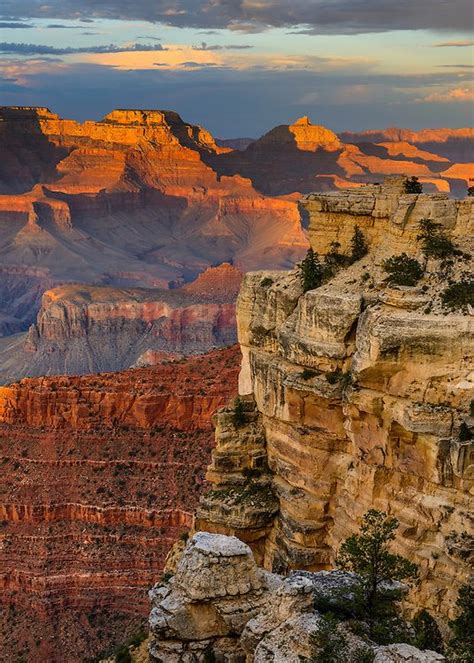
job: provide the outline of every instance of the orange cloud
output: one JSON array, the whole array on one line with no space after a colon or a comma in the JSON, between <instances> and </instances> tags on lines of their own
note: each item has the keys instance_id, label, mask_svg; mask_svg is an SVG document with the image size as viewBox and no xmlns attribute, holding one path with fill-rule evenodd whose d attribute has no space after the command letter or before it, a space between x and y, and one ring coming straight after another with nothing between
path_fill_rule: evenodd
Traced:
<instances>
[{"instance_id":1,"label":"orange cloud","mask_svg":"<svg viewBox=\"0 0 474 663\"><path fill-rule=\"evenodd\" d=\"M435 92L423 98L417 100L418 103L435 102L474 102L474 89L466 87L463 88L459 87L444 91Z\"/></svg>"}]
</instances>

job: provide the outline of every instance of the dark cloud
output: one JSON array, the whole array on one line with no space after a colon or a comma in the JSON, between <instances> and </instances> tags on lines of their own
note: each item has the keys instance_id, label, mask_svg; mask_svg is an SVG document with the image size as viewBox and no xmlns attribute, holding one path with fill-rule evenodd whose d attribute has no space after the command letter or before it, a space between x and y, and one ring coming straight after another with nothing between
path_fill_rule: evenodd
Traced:
<instances>
[{"instance_id":1,"label":"dark cloud","mask_svg":"<svg viewBox=\"0 0 474 663\"><path fill-rule=\"evenodd\" d=\"M73 26L61 24L50 24L46 26L46 27L50 29L80 29L81 26Z\"/></svg>"},{"instance_id":2,"label":"dark cloud","mask_svg":"<svg viewBox=\"0 0 474 663\"><path fill-rule=\"evenodd\" d=\"M222 45L210 45L203 41L199 46L193 46L193 50L204 51L231 50L241 50L250 49L254 47L251 45L240 44Z\"/></svg>"},{"instance_id":3,"label":"dark cloud","mask_svg":"<svg viewBox=\"0 0 474 663\"><path fill-rule=\"evenodd\" d=\"M0 22L0 29L20 29L31 28L36 27L32 24L29 24L21 22Z\"/></svg>"},{"instance_id":4,"label":"dark cloud","mask_svg":"<svg viewBox=\"0 0 474 663\"><path fill-rule=\"evenodd\" d=\"M443 65L438 65L438 67L446 68L450 68L473 69L474 65L472 64L441 64Z\"/></svg>"},{"instance_id":5,"label":"dark cloud","mask_svg":"<svg viewBox=\"0 0 474 663\"><path fill-rule=\"evenodd\" d=\"M196 0L106 0L51 0L46 4L41 0L2 0L4 13L17 17L32 17L82 19L104 18L130 20L143 20L181 27L191 27L205 29L219 29L226 28L248 32L260 31L270 27L292 28L299 25L306 34L355 34L381 31L430 29L442 31L472 30L472 0L394 0L272 0L268 2L246 2L242 0L213 0L209 2Z\"/></svg>"},{"instance_id":6,"label":"dark cloud","mask_svg":"<svg viewBox=\"0 0 474 663\"><path fill-rule=\"evenodd\" d=\"M98 46L76 47L56 47L23 43L14 43L0 42L0 53L6 54L27 55L67 55L85 53L101 54L106 53L116 53L132 51L142 52L147 51L163 51L167 49L158 44L153 45L147 44L131 44L122 46L113 44Z\"/></svg>"}]
</instances>

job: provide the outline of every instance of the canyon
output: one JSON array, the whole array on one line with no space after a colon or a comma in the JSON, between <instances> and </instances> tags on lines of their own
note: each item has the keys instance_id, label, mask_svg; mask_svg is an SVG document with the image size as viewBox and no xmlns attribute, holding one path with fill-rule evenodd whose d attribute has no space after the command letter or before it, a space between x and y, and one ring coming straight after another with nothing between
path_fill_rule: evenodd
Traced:
<instances>
[{"instance_id":1,"label":"canyon","mask_svg":"<svg viewBox=\"0 0 474 663\"><path fill-rule=\"evenodd\" d=\"M474 139L472 129L427 130L420 132L392 129L361 134L336 134L304 117L291 124L278 126L257 140L216 141L206 129L186 123L175 111L147 110L114 110L98 122L65 120L43 107L1 107L0 114L0 350L3 382L45 372L67 373L128 368L159 351L190 354L234 341L236 333L230 331L232 312L217 296L201 298L194 291L196 309L189 316L189 291L182 289L206 270L227 263L242 273L256 269L290 269L304 254L308 245L298 208L300 195L315 190L331 190L381 180L385 174L401 173L419 177L425 189L463 196L474 174L469 155ZM94 335L67 328L68 318L63 315L63 330L53 320L60 308L77 320L87 311L95 321L96 304L111 300L111 321L102 317L95 330L117 348L118 359L96 356ZM142 312L154 300L157 313L163 310L162 322L153 323L152 342L142 342L150 321ZM135 346L130 352L119 345L127 327ZM118 301L127 302L128 313L117 324ZM195 315L205 318L208 331L194 329ZM62 339L75 338L68 355ZM50 354L50 340L58 335L55 351ZM190 331L181 335L175 328L186 329L189 319Z\"/></svg>"},{"instance_id":2,"label":"canyon","mask_svg":"<svg viewBox=\"0 0 474 663\"><path fill-rule=\"evenodd\" d=\"M235 347L185 359L163 360L153 367L106 374L29 378L0 388L0 451L3 479L0 483L0 635L3 660L49 661L53 663L73 663L93 658L143 627L148 610L147 591L161 574L169 548L192 523L192 513L202 490L212 442L211 415L235 393L239 360L239 350Z\"/></svg>"}]
</instances>

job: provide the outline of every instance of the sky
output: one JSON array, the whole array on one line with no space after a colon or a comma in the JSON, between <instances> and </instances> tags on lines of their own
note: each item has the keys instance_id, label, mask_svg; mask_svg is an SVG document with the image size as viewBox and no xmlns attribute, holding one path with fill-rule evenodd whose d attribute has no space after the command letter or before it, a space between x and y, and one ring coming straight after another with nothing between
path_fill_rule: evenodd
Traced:
<instances>
[{"instance_id":1,"label":"sky","mask_svg":"<svg viewBox=\"0 0 474 663\"><path fill-rule=\"evenodd\" d=\"M0 105L45 105L62 116L80 120L99 119L115 108L157 108L177 111L188 122L203 125L217 137L258 137L277 124L287 124L306 114L316 124L323 124L336 131L374 129L392 126L415 128L472 126L474 117L474 9L471 0L260 0L10 0L0 0Z\"/></svg>"}]
</instances>

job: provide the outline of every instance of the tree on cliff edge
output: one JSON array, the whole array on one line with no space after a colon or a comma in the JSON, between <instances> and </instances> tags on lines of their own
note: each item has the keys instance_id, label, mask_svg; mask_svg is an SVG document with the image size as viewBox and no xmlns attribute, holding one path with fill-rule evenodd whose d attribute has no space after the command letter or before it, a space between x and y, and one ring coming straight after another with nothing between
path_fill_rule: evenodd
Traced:
<instances>
[{"instance_id":1,"label":"tree on cliff edge","mask_svg":"<svg viewBox=\"0 0 474 663\"><path fill-rule=\"evenodd\" d=\"M322 285L323 277L323 270L318 258L317 253L316 255L311 247L302 262L299 265L299 273L304 293L305 292L318 288Z\"/></svg>"},{"instance_id":2,"label":"tree on cliff edge","mask_svg":"<svg viewBox=\"0 0 474 663\"><path fill-rule=\"evenodd\" d=\"M390 632L399 626L396 605L402 594L389 585L395 581L414 579L419 574L416 565L400 555L389 552L389 543L395 539L395 533L399 525L398 520L381 511L371 509L364 515L359 534L350 536L341 546L337 559L337 564L340 568L358 573L362 580L361 594L359 598L362 612L367 617L371 637L382 643L392 636Z\"/></svg>"}]
</instances>

